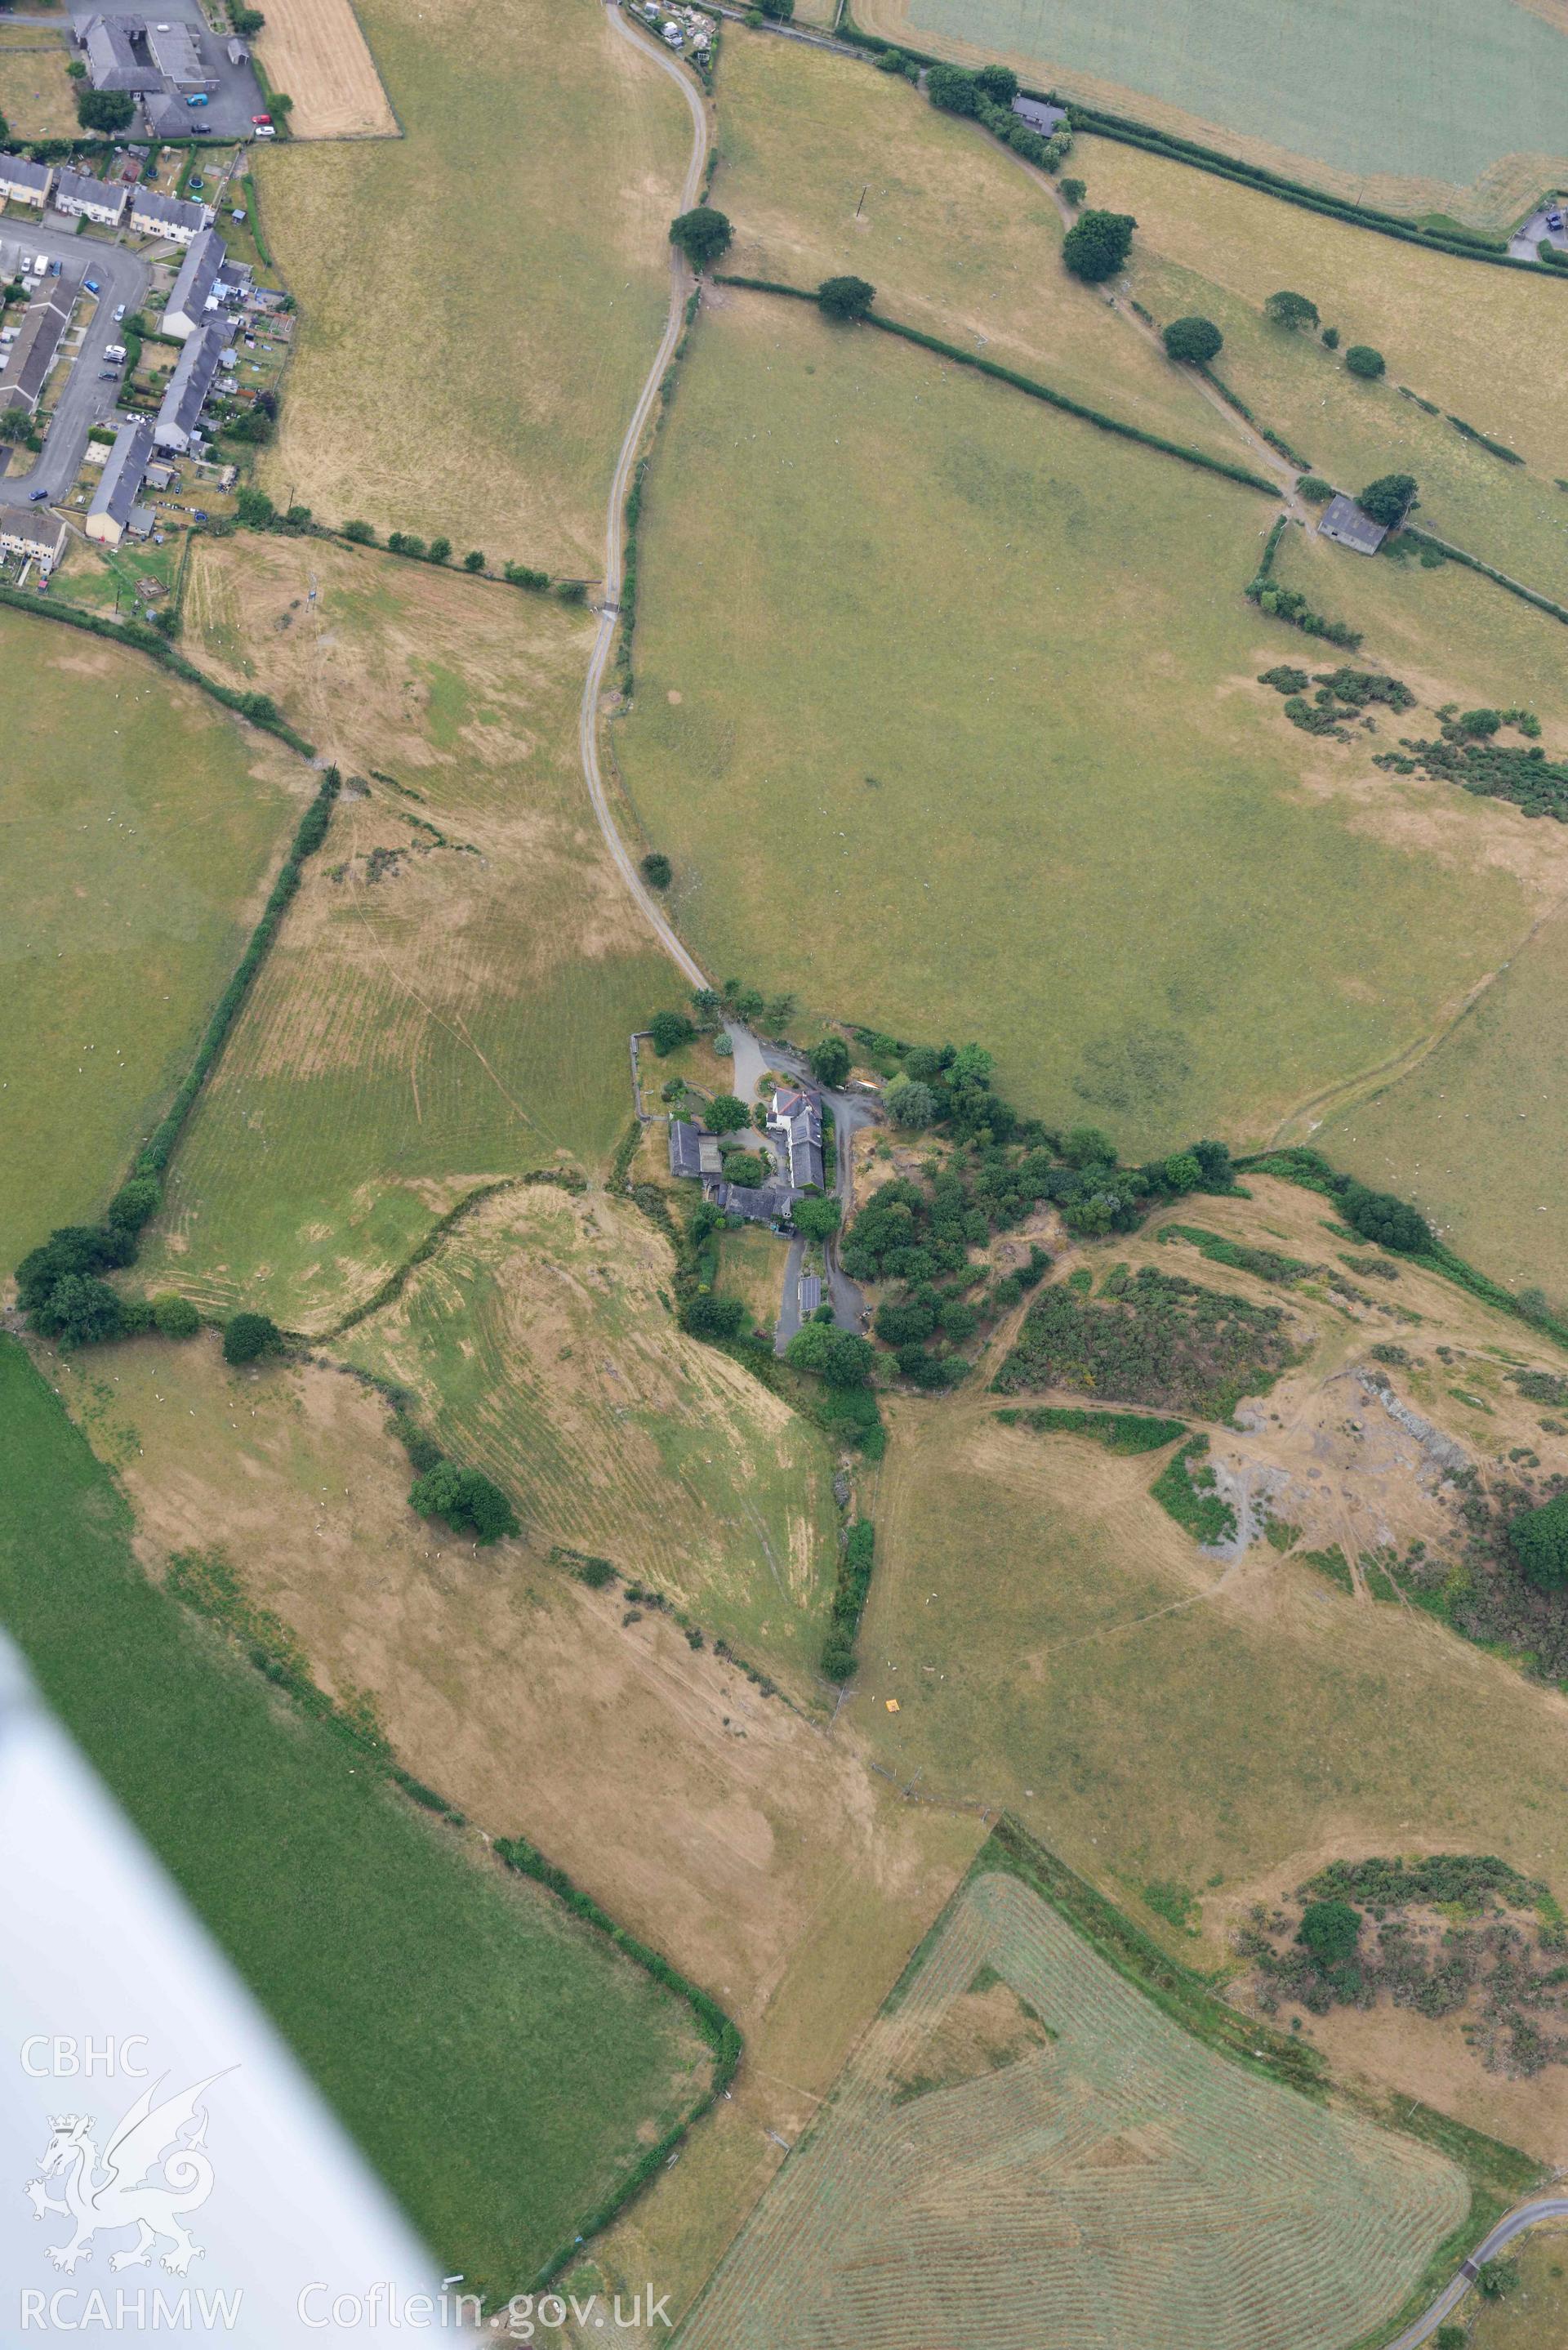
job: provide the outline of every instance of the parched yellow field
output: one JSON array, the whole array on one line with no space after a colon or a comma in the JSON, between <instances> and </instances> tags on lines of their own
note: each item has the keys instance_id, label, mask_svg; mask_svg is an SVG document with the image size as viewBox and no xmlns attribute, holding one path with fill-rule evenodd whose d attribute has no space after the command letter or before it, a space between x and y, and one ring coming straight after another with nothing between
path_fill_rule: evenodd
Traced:
<instances>
[{"instance_id":1,"label":"parched yellow field","mask_svg":"<svg viewBox=\"0 0 1568 2350\"><path fill-rule=\"evenodd\" d=\"M1002 1870L987 1871L961 1893L913 1974L857 2049L825 2116L791 2158L693 2316L684 2338L700 2350L891 2350L911 2340L982 2340L995 2350L1075 2350L1093 2339L1170 2350L1338 2350L1393 2316L1442 2240L1466 2218L1470 2194L1462 2172L1438 2153L1250 2074L1199 2043L1102 1959L1033 1887Z\"/></svg>"},{"instance_id":2,"label":"parched yellow field","mask_svg":"<svg viewBox=\"0 0 1568 2350\"><path fill-rule=\"evenodd\" d=\"M212 1006L225 987L313 780L302 761L130 651L26 615L0 610L0 962L5 1003L0 1039L0 1275L57 1225L94 1217L184 1076Z\"/></svg>"},{"instance_id":3,"label":"parched yellow field","mask_svg":"<svg viewBox=\"0 0 1568 2350\"><path fill-rule=\"evenodd\" d=\"M489 1471L511 1494L537 1540L608 1557L628 1581L647 1580L746 1657L812 1690L837 1550L830 1450L822 1437L736 1365L679 1331L667 1303L671 1269L669 1243L629 1203L600 1194L577 1200L543 1185L502 1195L466 1218L390 1305L345 1336L348 1358L413 1390L444 1449Z\"/></svg>"},{"instance_id":4,"label":"parched yellow field","mask_svg":"<svg viewBox=\"0 0 1568 2350\"><path fill-rule=\"evenodd\" d=\"M543 1529L483 1552L414 1517L405 1503L412 1475L378 1394L323 1364L230 1373L211 1335L184 1347L137 1342L95 1355L45 1356L48 1375L136 1507L142 1555L156 1576L171 1551L221 1544L253 1599L284 1617L324 1689L369 1692L399 1761L491 1835L526 1835L618 1919L719 1999L745 2032L749 2059L718 2109L593 2251L631 2293L654 2273L680 2315L779 2165L778 2138L797 2137L967 1865L983 1834L978 1818L907 1804L846 1742L832 1740L654 1611L628 1626L620 1591L593 1592L548 1556ZM751 1410L730 1394L722 1408L751 1447L766 1441L766 1397ZM739 1492L744 1464L730 1461L709 1482L709 1499ZM687 1343L673 1337L660 1374L675 1393ZM700 1380L722 1379L729 1366L705 1354Z\"/></svg>"},{"instance_id":5,"label":"parched yellow field","mask_svg":"<svg viewBox=\"0 0 1568 2350\"><path fill-rule=\"evenodd\" d=\"M1248 451L1182 371L1060 264L1064 221L1046 183L970 123L939 111L902 78L857 69L843 58L737 27L727 27L717 79L717 162L712 198L732 219L736 235L725 268L805 286L849 270L872 281L888 315L1023 371L1141 428L1203 448L1230 463L1247 462Z\"/></svg>"},{"instance_id":6,"label":"parched yellow field","mask_svg":"<svg viewBox=\"0 0 1568 2350\"><path fill-rule=\"evenodd\" d=\"M272 87L295 98L288 128L294 138L318 139L394 135L398 127L351 0L273 0L256 50Z\"/></svg>"},{"instance_id":7,"label":"parched yellow field","mask_svg":"<svg viewBox=\"0 0 1568 2350\"><path fill-rule=\"evenodd\" d=\"M369 552L251 536L201 547L187 596L187 631L235 683L269 691L348 779L331 825L171 1168L168 1212L152 1239L159 1273L208 1305L260 1304L287 1323L318 1332L367 1295L454 1200L477 1184L567 1159L590 1166L608 1152L631 1111L626 1037L668 993L667 972L608 861L586 806L576 761L576 711L592 620L556 604Z\"/></svg>"},{"instance_id":8,"label":"parched yellow field","mask_svg":"<svg viewBox=\"0 0 1568 2350\"><path fill-rule=\"evenodd\" d=\"M76 138L80 133L75 108L76 85L67 74L67 53L64 46L51 43L48 31L41 26L16 26L0 42L0 115L16 139ZM14 225L17 208L13 208L9 223Z\"/></svg>"},{"instance_id":9,"label":"parched yellow field","mask_svg":"<svg viewBox=\"0 0 1568 2350\"><path fill-rule=\"evenodd\" d=\"M1138 222L1134 255L1155 255L1196 273L1258 311L1270 293L1288 287L1315 301L1324 325L1338 326L1344 346L1364 342L1384 351L1391 376L1512 447L1547 475L1568 474L1568 422L1559 393L1568 342L1568 287L1521 273L1447 256L1357 228L1114 140L1079 135L1070 168L1087 182L1090 203L1132 213Z\"/></svg>"},{"instance_id":10,"label":"parched yellow field","mask_svg":"<svg viewBox=\"0 0 1568 2350\"><path fill-rule=\"evenodd\" d=\"M616 725L617 756L640 825L676 861L675 912L705 967L797 992L811 1010L919 1037L981 1036L998 1055L1002 1087L1023 1107L1065 1122L1090 1115L1136 1155L1207 1132L1266 1137L1298 1106L1418 1045L1515 948L1568 878L1568 839L1444 786L1409 790L1354 752L1297 733L1256 676L1307 644L1243 599L1273 509L1260 496L1104 434L867 328L837 332L800 305L722 288L704 305L644 500L634 710ZM773 917L781 874L814 918L784 933Z\"/></svg>"},{"instance_id":11,"label":"parched yellow field","mask_svg":"<svg viewBox=\"0 0 1568 2350\"><path fill-rule=\"evenodd\" d=\"M595 0L540 0L529 8L496 11L472 0L367 0L362 22L404 134L398 141L275 146L256 163L268 242L302 317L276 442L263 463L263 483L281 503L303 502L333 523L356 518L519 561L559 574L592 577L602 564L604 507L618 445L659 340L670 293L668 233L691 151L691 123L679 91Z\"/></svg>"}]
</instances>

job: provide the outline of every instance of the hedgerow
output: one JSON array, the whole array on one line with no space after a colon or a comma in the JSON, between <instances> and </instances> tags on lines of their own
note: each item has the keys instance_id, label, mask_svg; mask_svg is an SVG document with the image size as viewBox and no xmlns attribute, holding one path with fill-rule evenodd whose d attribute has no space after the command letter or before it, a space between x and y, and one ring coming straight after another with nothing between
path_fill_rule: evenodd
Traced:
<instances>
[{"instance_id":1,"label":"hedgerow","mask_svg":"<svg viewBox=\"0 0 1568 2350\"><path fill-rule=\"evenodd\" d=\"M1096 1411L1081 1408L1040 1406L1032 1408L1003 1408L995 1412L996 1420L1006 1425L1021 1425L1041 1433L1064 1432L1084 1435L1113 1453L1134 1455L1160 1449L1189 1432L1185 1421L1126 1412Z\"/></svg>"}]
</instances>

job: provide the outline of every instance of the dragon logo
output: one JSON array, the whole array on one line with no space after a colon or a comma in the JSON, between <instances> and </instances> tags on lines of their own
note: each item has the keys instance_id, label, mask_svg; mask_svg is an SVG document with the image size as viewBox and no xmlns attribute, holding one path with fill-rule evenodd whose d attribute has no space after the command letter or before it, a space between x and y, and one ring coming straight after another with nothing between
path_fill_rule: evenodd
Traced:
<instances>
[{"instance_id":1,"label":"dragon logo","mask_svg":"<svg viewBox=\"0 0 1568 2350\"><path fill-rule=\"evenodd\" d=\"M70 2241L47 2248L56 2268L70 2272L90 2252L95 2234L136 2226L137 2242L109 2256L112 2271L149 2264L154 2246L165 2236L173 2241L161 2263L169 2272L182 2276L200 2251L182 2222L210 2197L213 2170L204 2148L207 2115L200 2101L219 2073L154 2106L163 2076L149 2087L123 2116L99 2157L90 2115L55 2116L38 2176L26 2189L37 2220L55 2213L74 2222ZM49 2192L49 2180L58 2181L63 2197ZM162 2178L155 2182L148 2174L160 2168Z\"/></svg>"}]
</instances>

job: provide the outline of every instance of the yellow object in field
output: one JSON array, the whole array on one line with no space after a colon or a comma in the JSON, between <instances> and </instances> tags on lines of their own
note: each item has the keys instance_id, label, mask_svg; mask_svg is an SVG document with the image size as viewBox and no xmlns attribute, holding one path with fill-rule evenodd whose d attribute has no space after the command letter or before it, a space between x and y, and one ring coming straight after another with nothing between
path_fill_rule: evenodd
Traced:
<instances>
[{"instance_id":1,"label":"yellow object in field","mask_svg":"<svg viewBox=\"0 0 1568 2350\"><path fill-rule=\"evenodd\" d=\"M891 1713L897 1713L899 1710L899 1702L895 1699L890 1699L886 1701L886 1709Z\"/></svg>"}]
</instances>

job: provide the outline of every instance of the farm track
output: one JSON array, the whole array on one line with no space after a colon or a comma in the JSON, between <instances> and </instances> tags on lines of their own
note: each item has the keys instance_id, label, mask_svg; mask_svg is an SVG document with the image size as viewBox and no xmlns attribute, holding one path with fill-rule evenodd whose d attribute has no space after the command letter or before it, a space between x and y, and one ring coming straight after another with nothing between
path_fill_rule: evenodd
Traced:
<instances>
[{"instance_id":1,"label":"farm track","mask_svg":"<svg viewBox=\"0 0 1568 2350\"><path fill-rule=\"evenodd\" d=\"M616 632L624 572L624 509L643 433L681 333L686 301L695 282L678 249L670 246L670 306L666 327L622 442L607 499L603 598L580 706L579 740L581 760L593 809L612 861L660 945L695 988L707 985L707 979L644 884L613 817L604 780L599 750L600 697ZM646 53L680 87L693 121L692 152L678 205L681 212L694 205L708 155L710 129L702 97L685 70L666 51L639 34L612 0L607 0L607 12L618 35Z\"/></svg>"}]
</instances>

